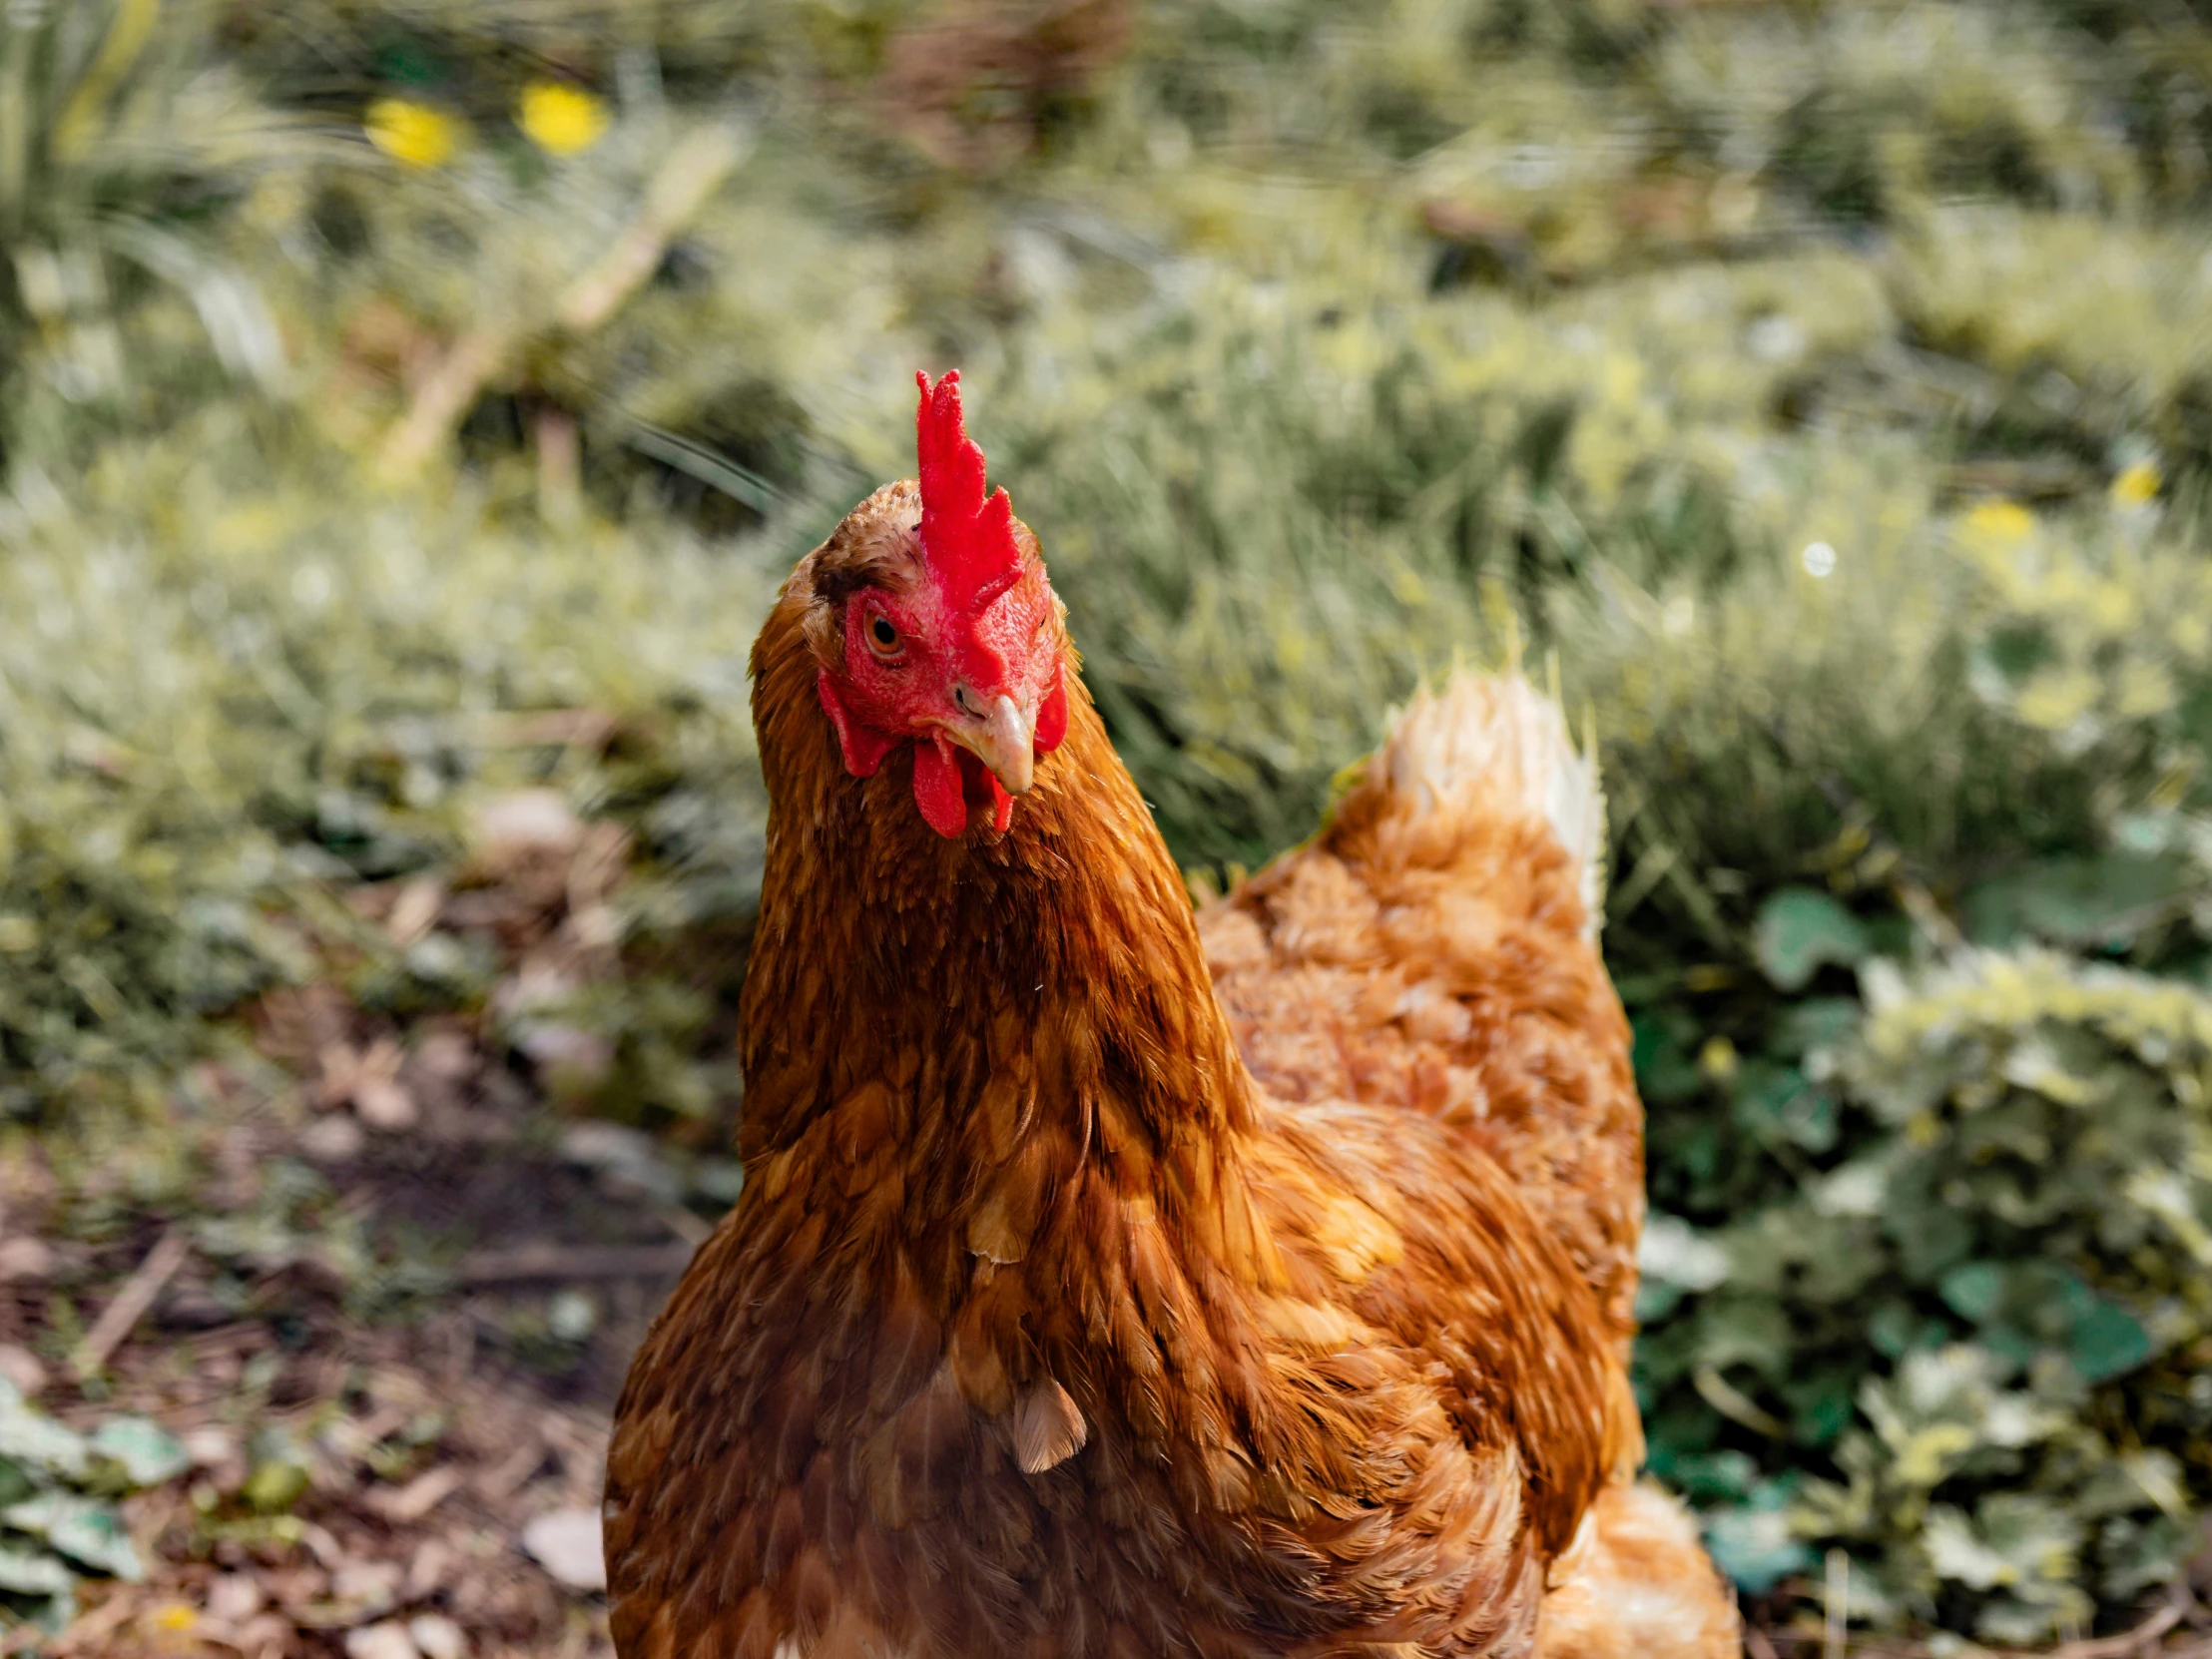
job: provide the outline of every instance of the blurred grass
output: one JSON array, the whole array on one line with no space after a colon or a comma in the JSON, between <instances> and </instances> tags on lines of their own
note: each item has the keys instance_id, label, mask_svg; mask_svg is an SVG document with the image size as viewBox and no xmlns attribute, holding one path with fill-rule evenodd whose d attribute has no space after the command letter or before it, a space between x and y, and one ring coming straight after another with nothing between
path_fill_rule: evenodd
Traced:
<instances>
[{"instance_id":1,"label":"blurred grass","mask_svg":"<svg viewBox=\"0 0 2212 1659\"><path fill-rule=\"evenodd\" d=\"M2210 984L2212 586L2204 559L2212 400L2212 26L2190 6L1405 1L1351 13L1310 0L1027 0L997 4L324 0L278 8L120 0L9 10L0 22L0 1100L24 1132L114 1147L169 1119L183 1066L240 1041L231 1013L268 987L322 978L401 1020L459 1010L532 1057L500 950L461 929L400 944L339 902L365 883L466 873L486 804L544 785L633 833L615 965L556 1011L622 1060L544 1081L566 1100L709 1143L734 1103L715 1010L741 972L763 808L744 703L744 652L781 574L871 482L904 471L911 367L959 362L992 467L1044 541L1104 709L1179 857L1218 872L1296 841L1415 679L1525 633L1595 716L1615 811L1609 954L1637 1027L1658 1237L1642 1376L1657 1467L1707 1506L1730 1570L1784 1599L1826 1542L1857 1550L1868 1615L2030 1641L2123 1609L2186 1553L2175 1513L2205 1497L2202 1297L2050 1234L1993 1231L2001 1200L1971 1197L1963 1254L1840 1286L1805 1265L1738 1282L1768 1240L1807 1232L1839 1171L1902 1158L1915 1122L1860 1052L1866 978L1970 973L1960 948L2047 946L2131 969L2141 995ZM1955 1353L1991 1388L2037 1371L2078 1451L2029 1462L2003 1446L1900 1484L1881 1402ZM2070 1324L2020 1344L1944 1275L2026 1239L2150 1336L2136 1366L2084 1383ZM2059 1514L2072 1599L2003 1564L2038 1545L2006 1493ZM2172 1457L2167 1487L2092 1492L2080 1445ZM135 1203L190 1210L197 1166L147 1153ZM531 737L529 714L570 709L604 720L600 740ZM2185 1116L2189 1064L2151 1058L2152 1097ZM2101 1076L2104 1037L2064 1037L2070 1065Z\"/></svg>"}]
</instances>

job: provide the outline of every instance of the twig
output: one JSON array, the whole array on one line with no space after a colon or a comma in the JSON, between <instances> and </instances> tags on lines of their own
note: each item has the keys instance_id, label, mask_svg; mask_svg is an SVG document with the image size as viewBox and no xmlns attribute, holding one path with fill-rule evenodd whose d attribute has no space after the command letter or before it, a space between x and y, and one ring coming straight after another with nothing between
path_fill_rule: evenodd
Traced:
<instances>
[{"instance_id":1,"label":"twig","mask_svg":"<svg viewBox=\"0 0 2212 1659\"><path fill-rule=\"evenodd\" d=\"M382 1517L395 1525L410 1525L422 1518L467 1480L467 1472L460 1464L446 1463L431 1469L397 1490L373 1492L364 1501Z\"/></svg>"},{"instance_id":2,"label":"twig","mask_svg":"<svg viewBox=\"0 0 2212 1659\"><path fill-rule=\"evenodd\" d=\"M463 1259L456 1275L463 1285L484 1286L532 1280L654 1278L680 1272L692 1259L693 1246L686 1243L671 1245L611 1247L570 1247L544 1244L475 1253Z\"/></svg>"},{"instance_id":3,"label":"twig","mask_svg":"<svg viewBox=\"0 0 2212 1659\"><path fill-rule=\"evenodd\" d=\"M695 130L673 149L649 188L645 207L630 227L596 264L567 287L556 304L555 317L560 326L572 334L589 333L603 324L657 270L673 238L695 214L741 159L744 149L739 133L719 123Z\"/></svg>"},{"instance_id":4,"label":"twig","mask_svg":"<svg viewBox=\"0 0 2212 1659\"><path fill-rule=\"evenodd\" d=\"M124 1342L186 1259L190 1246L184 1231L174 1227L162 1235L75 1350L71 1358L72 1369L80 1383L99 1374L114 1350Z\"/></svg>"},{"instance_id":5,"label":"twig","mask_svg":"<svg viewBox=\"0 0 2212 1659\"><path fill-rule=\"evenodd\" d=\"M2148 1651L2153 1643L2181 1622L2195 1599L2186 1586L2178 1586L2167 1603L2131 1630L2107 1637L2070 1642L2053 1649L2042 1659L2131 1659Z\"/></svg>"},{"instance_id":6,"label":"twig","mask_svg":"<svg viewBox=\"0 0 2212 1659\"><path fill-rule=\"evenodd\" d=\"M1954 954L1963 948L1965 940L1957 925L1946 915L1926 886L1910 875L1899 875L1893 883L1893 890L1909 917L1931 943L1945 954Z\"/></svg>"},{"instance_id":7,"label":"twig","mask_svg":"<svg viewBox=\"0 0 2212 1659\"><path fill-rule=\"evenodd\" d=\"M379 458L380 468L386 477L403 475L421 464L468 411L484 383L506 359L516 335L503 325L473 329L462 335L419 386L404 415L387 436Z\"/></svg>"},{"instance_id":8,"label":"twig","mask_svg":"<svg viewBox=\"0 0 2212 1659\"><path fill-rule=\"evenodd\" d=\"M1723 1415L1771 1438L1781 1439L1787 1436L1787 1426L1726 1381L1717 1368L1706 1366L1698 1369L1693 1377L1693 1385L1702 1398Z\"/></svg>"},{"instance_id":9,"label":"twig","mask_svg":"<svg viewBox=\"0 0 2212 1659\"><path fill-rule=\"evenodd\" d=\"M1827 1552L1824 1603L1823 1659L1847 1659L1849 1590L1851 1563L1848 1552L1840 1548L1832 1548Z\"/></svg>"},{"instance_id":10,"label":"twig","mask_svg":"<svg viewBox=\"0 0 2212 1659\"><path fill-rule=\"evenodd\" d=\"M549 1449L542 1439L532 1439L518 1446L499 1464L476 1474L475 1485L480 1495L495 1505L503 1503L534 1476L545 1460Z\"/></svg>"}]
</instances>

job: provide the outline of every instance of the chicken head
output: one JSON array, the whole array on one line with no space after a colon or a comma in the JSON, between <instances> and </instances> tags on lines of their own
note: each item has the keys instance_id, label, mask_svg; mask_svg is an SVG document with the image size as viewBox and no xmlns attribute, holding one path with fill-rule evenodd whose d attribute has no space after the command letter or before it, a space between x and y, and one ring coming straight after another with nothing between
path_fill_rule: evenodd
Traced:
<instances>
[{"instance_id":1,"label":"chicken head","mask_svg":"<svg viewBox=\"0 0 2212 1659\"><path fill-rule=\"evenodd\" d=\"M1031 788L1036 759L1059 746L1067 726L1064 626L1034 539L1014 518L1004 489L986 495L984 457L964 429L956 370L934 383L919 373L918 481L888 487L860 505L829 545L847 552L816 574L823 611L809 633L821 663L817 689L851 777L870 778L896 746L912 742L914 805L931 828L949 838L966 832L972 807L987 807L999 831L1011 825L1012 799Z\"/></svg>"}]
</instances>

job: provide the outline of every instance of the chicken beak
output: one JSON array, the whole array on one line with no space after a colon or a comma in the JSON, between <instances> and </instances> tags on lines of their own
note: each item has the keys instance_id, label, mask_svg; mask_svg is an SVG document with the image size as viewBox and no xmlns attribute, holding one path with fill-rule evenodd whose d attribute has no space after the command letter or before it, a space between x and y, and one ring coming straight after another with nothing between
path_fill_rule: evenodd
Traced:
<instances>
[{"instance_id":1,"label":"chicken beak","mask_svg":"<svg viewBox=\"0 0 2212 1659\"><path fill-rule=\"evenodd\" d=\"M945 735L976 756L997 780L1009 796L1020 797L1031 788L1034 778L1034 715L1024 713L1010 697L1001 695L979 716L973 716L945 729Z\"/></svg>"}]
</instances>

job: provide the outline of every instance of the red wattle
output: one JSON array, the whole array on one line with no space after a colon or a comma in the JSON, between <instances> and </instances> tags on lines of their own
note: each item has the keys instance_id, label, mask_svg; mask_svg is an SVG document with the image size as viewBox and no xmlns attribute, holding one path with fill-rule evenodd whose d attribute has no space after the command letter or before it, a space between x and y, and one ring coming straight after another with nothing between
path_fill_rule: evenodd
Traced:
<instances>
[{"instance_id":1,"label":"red wattle","mask_svg":"<svg viewBox=\"0 0 2212 1659\"><path fill-rule=\"evenodd\" d=\"M964 833L969 816L955 750L945 738L917 738L914 743L913 792L918 811L929 826L941 835L952 838Z\"/></svg>"},{"instance_id":2,"label":"red wattle","mask_svg":"<svg viewBox=\"0 0 2212 1659\"><path fill-rule=\"evenodd\" d=\"M994 828L1004 833L1010 827L1012 811L1012 800L994 775L987 775L992 807L992 820Z\"/></svg>"},{"instance_id":3,"label":"red wattle","mask_svg":"<svg viewBox=\"0 0 2212 1659\"><path fill-rule=\"evenodd\" d=\"M1064 664L1055 664L1051 689L1039 706L1033 733L1033 748L1038 755L1049 754L1058 747L1065 737L1068 723L1068 706L1064 675Z\"/></svg>"}]
</instances>

